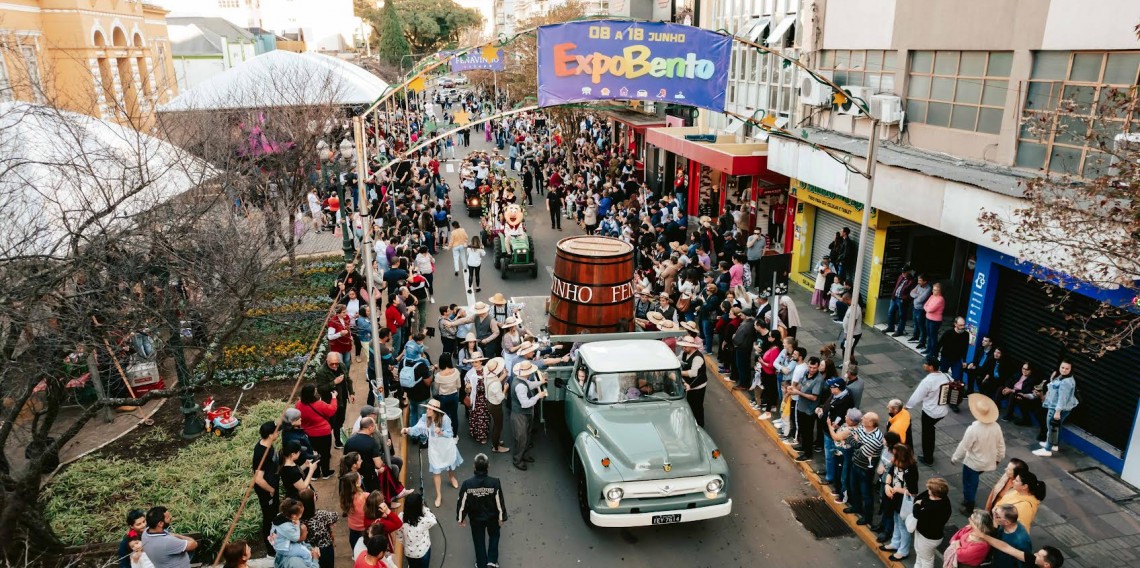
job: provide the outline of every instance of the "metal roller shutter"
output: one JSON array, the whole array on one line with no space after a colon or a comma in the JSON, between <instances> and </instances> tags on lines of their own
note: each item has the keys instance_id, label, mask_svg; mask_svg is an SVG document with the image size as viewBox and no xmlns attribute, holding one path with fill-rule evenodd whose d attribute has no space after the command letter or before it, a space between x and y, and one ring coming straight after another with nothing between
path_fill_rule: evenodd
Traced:
<instances>
[{"instance_id":1,"label":"metal roller shutter","mask_svg":"<svg viewBox=\"0 0 1140 568\"><path fill-rule=\"evenodd\" d=\"M1075 294L1063 305L1064 311L1049 309L1055 302L1037 282L1028 280L1025 274L999 267L996 299L990 332L995 344L1003 349L1003 358L1012 359L1011 366L1029 359L1041 378L1047 378L1067 351L1061 342L1038 331L1044 328L1064 329L1068 324L1064 313L1091 314L1098 304L1088 297ZM1071 419L1072 423L1118 449L1126 448L1140 394L1140 346L1133 346L1110 353L1095 361L1081 355L1071 355L1081 401Z\"/></svg>"},{"instance_id":2,"label":"metal roller shutter","mask_svg":"<svg viewBox=\"0 0 1140 568\"><path fill-rule=\"evenodd\" d=\"M814 267L818 265L823 256L829 253L828 245L834 240L835 234L840 232L842 228L847 227L851 229L851 238L857 242L859 230L859 224L824 210L816 208L813 238L811 272L814 277ZM863 269L861 276L860 295L864 298L868 297L874 245L875 231L868 231L868 241L866 245Z\"/></svg>"}]
</instances>

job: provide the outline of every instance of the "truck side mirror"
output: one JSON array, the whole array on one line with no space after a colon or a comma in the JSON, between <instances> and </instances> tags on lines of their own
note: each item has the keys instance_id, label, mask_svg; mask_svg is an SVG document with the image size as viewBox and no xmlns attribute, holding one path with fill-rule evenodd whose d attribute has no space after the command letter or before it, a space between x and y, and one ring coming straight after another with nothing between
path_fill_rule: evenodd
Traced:
<instances>
[{"instance_id":1,"label":"truck side mirror","mask_svg":"<svg viewBox=\"0 0 1140 568\"><path fill-rule=\"evenodd\" d=\"M558 378L554 384L560 388L565 387L567 391L576 396L582 399L583 394L580 386L576 380L569 380Z\"/></svg>"}]
</instances>

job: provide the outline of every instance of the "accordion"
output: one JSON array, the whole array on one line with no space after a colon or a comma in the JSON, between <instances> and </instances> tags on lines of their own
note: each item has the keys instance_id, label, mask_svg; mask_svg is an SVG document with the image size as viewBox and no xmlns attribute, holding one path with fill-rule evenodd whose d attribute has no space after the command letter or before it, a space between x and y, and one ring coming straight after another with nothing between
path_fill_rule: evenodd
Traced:
<instances>
[{"instance_id":1,"label":"accordion","mask_svg":"<svg viewBox=\"0 0 1140 568\"><path fill-rule=\"evenodd\" d=\"M965 400L965 386L962 382L952 380L939 386L938 397L938 405L947 405L958 406Z\"/></svg>"}]
</instances>

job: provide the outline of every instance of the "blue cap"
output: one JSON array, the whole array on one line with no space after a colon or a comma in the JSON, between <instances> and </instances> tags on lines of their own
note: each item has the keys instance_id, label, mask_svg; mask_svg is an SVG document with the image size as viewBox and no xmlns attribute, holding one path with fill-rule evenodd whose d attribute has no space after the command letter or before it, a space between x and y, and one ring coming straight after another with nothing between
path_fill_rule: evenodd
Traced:
<instances>
[{"instance_id":1,"label":"blue cap","mask_svg":"<svg viewBox=\"0 0 1140 568\"><path fill-rule=\"evenodd\" d=\"M846 388L846 383L844 379L840 378L832 378L827 381L826 386L829 388L840 388L841 390Z\"/></svg>"}]
</instances>

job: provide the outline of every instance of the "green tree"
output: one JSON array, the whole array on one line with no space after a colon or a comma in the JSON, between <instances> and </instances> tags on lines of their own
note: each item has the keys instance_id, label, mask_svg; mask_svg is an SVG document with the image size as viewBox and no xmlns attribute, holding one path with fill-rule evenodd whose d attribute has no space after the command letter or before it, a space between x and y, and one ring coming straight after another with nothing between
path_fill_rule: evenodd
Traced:
<instances>
[{"instance_id":1,"label":"green tree","mask_svg":"<svg viewBox=\"0 0 1140 568\"><path fill-rule=\"evenodd\" d=\"M403 0L398 3L388 0L379 11L368 0L355 0L356 14L370 24L380 39L378 50L383 58L395 52L396 42L392 37L392 30L401 29L402 49L393 63L398 64L399 57L410 52L418 54L429 54L443 48L456 45L463 31L481 26L484 21L478 10L460 6L452 0ZM392 51L386 50L390 42Z\"/></svg>"},{"instance_id":2,"label":"green tree","mask_svg":"<svg viewBox=\"0 0 1140 568\"><path fill-rule=\"evenodd\" d=\"M379 38L377 48L377 52L380 59L390 64L398 66L404 56L412 53L405 35L405 27L402 21L399 9L394 0L386 0L383 7L379 10L365 6L363 10L359 10L361 17L369 21Z\"/></svg>"}]
</instances>

